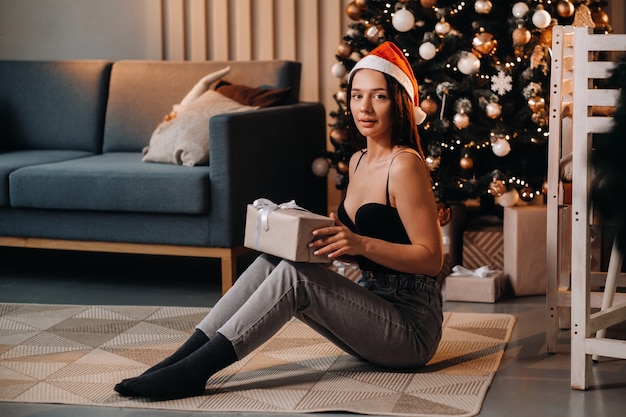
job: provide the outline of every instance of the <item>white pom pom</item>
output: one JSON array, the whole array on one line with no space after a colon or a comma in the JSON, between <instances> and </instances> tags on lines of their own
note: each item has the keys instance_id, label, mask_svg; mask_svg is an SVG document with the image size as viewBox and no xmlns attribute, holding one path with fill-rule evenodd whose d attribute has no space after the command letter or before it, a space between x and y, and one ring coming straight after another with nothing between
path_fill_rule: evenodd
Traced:
<instances>
[{"instance_id":1,"label":"white pom pom","mask_svg":"<svg viewBox=\"0 0 626 417\"><path fill-rule=\"evenodd\" d=\"M423 123L427 116L427 115L419 106L415 106L414 108L414 112L416 120L416 124L419 125Z\"/></svg>"}]
</instances>

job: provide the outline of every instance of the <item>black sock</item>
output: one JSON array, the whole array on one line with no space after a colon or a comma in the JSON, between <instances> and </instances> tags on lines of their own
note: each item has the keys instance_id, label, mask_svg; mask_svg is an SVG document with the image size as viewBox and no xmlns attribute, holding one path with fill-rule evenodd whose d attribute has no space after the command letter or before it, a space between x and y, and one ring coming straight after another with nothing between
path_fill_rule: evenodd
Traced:
<instances>
[{"instance_id":1,"label":"black sock","mask_svg":"<svg viewBox=\"0 0 626 417\"><path fill-rule=\"evenodd\" d=\"M204 394L206 382L211 375L235 362L237 358L231 342L218 332L215 337L186 357L173 364L135 378L126 379L116 385L114 390L123 396L145 397L155 400L167 400L194 396Z\"/></svg>"},{"instance_id":2,"label":"black sock","mask_svg":"<svg viewBox=\"0 0 626 417\"><path fill-rule=\"evenodd\" d=\"M171 355L155 365L151 367L142 374L143 375L150 373L175 363L186 357L209 341L209 339L203 331L196 329L194 333L188 338L186 342L182 345Z\"/></svg>"}]
</instances>

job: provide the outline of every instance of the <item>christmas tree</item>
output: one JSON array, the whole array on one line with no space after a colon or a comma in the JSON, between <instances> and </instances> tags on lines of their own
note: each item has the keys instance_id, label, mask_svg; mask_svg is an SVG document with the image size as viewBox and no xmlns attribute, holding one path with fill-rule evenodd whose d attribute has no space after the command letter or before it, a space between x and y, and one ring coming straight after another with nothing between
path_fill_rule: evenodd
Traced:
<instances>
[{"instance_id":1,"label":"christmas tree","mask_svg":"<svg viewBox=\"0 0 626 417\"><path fill-rule=\"evenodd\" d=\"M609 2L604 0L455 0L399 0L393 3L386 0L356 0L347 5L346 12L352 21L347 32L338 46L333 74L340 79L339 91L334 95L338 110L331 112L330 141L334 148L316 160L312 169L319 175L326 175L332 167L337 173L336 187L341 190L347 186L347 164L354 150L347 139L346 76L358 60L383 41L393 41L404 51L413 68L419 83L420 105L429 116L419 128L421 141L434 182L434 189L437 200L445 205L475 199L495 201L502 206L515 205L520 199L528 201L542 195L547 173L547 155L551 30L555 24L593 27L596 33L611 32L608 16L604 10Z\"/></svg>"}]
</instances>

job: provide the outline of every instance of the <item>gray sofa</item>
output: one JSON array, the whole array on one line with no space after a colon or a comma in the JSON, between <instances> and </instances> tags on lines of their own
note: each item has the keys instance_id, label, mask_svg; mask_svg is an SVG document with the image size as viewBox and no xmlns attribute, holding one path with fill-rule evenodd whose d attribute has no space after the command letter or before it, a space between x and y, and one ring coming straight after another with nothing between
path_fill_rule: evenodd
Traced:
<instances>
[{"instance_id":1,"label":"gray sofa","mask_svg":"<svg viewBox=\"0 0 626 417\"><path fill-rule=\"evenodd\" d=\"M0 240L0 246L220 258L222 270L222 290L226 291L236 279L236 258L248 251L242 247L246 205L261 196L277 202L292 200L314 212L325 213L327 208L326 180L312 174L311 163L326 145L325 111L321 103L299 102L300 63L288 61L223 62L101 61L6 61L0 61ZM205 166L184 166L172 164L142 162L142 152L157 125L202 77L228 65L232 70L223 78L230 83L256 87L291 88L284 104L255 110L216 115L209 120L209 163Z\"/></svg>"}]
</instances>

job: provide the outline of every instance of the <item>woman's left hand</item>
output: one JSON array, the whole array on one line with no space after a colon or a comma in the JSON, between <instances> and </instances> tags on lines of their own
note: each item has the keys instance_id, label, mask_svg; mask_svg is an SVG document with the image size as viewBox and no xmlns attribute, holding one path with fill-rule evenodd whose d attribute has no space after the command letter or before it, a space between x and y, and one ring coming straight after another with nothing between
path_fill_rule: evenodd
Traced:
<instances>
[{"instance_id":1,"label":"woman's left hand","mask_svg":"<svg viewBox=\"0 0 626 417\"><path fill-rule=\"evenodd\" d=\"M325 255L332 259L336 259L350 255L359 255L363 237L354 233L338 219L335 213L330 213L330 217L335 221L335 225L314 230L312 234L316 237L308 246L315 249L314 255Z\"/></svg>"}]
</instances>

